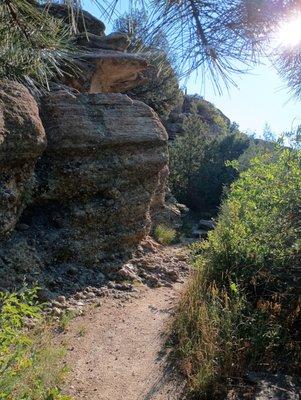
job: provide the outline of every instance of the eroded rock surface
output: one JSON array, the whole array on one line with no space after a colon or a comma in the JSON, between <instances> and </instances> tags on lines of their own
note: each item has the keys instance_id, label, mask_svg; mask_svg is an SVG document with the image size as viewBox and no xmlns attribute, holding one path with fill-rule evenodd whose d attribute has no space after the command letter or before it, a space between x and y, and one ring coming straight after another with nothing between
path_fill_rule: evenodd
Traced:
<instances>
[{"instance_id":1,"label":"eroded rock surface","mask_svg":"<svg viewBox=\"0 0 301 400\"><path fill-rule=\"evenodd\" d=\"M148 65L147 61L138 55L110 50L95 49L89 52L83 52L78 56L77 64L81 72L71 78L66 78L66 83L81 92L86 93L121 93L129 90L136 86L145 82L145 79L141 73L146 69Z\"/></svg>"},{"instance_id":2,"label":"eroded rock surface","mask_svg":"<svg viewBox=\"0 0 301 400\"><path fill-rule=\"evenodd\" d=\"M169 169L167 164L160 172L157 186L151 201L151 216L152 224L153 228L160 224L175 228L181 227L183 215L188 212L188 208L184 204L179 204L175 198L172 195L168 186Z\"/></svg>"},{"instance_id":3,"label":"eroded rock surface","mask_svg":"<svg viewBox=\"0 0 301 400\"><path fill-rule=\"evenodd\" d=\"M47 136L48 146L35 168L37 183L35 193L30 204L25 209L19 221L18 228L0 247L0 288L19 282L8 282L8 278L22 280L15 272L27 274L27 278L33 281L43 281L54 291L63 281L67 281L77 290L76 284L80 285L77 274L89 274L97 285L96 279L103 280L103 275L99 272L110 273L117 263L133 251L150 229L150 203L157 186L159 173L167 164L167 134L155 113L148 106L138 101L133 101L125 95L117 94L80 94L75 96L62 91L52 93L43 99L42 106L42 117Z\"/></svg>"},{"instance_id":4,"label":"eroded rock surface","mask_svg":"<svg viewBox=\"0 0 301 400\"><path fill-rule=\"evenodd\" d=\"M35 183L34 174L34 168L37 160L46 146L46 136L39 116L37 104L25 87L20 84L7 81L0 81L0 237L2 238L14 229L21 213L30 200Z\"/></svg>"},{"instance_id":5,"label":"eroded rock surface","mask_svg":"<svg viewBox=\"0 0 301 400\"><path fill-rule=\"evenodd\" d=\"M159 171L165 166L167 161L166 134L159 120L149 107L140 102L134 102L124 95L116 94L81 95L74 97L63 92L50 95L45 100L43 106L43 119L48 138L48 148L37 168L37 173L41 183L38 202L45 204L58 201L64 203L64 211L55 210L54 218L58 224L68 228L71 236L68 247L72 254L71 258L89 261L93 264L101 261L104 252L116 252L116 248L123 253L139 243L147 232L149 224L149 205L157 184Z\"/></svg>"},{"instance_id":6,"label":"eroded rock surface","mask_svg":"<svg viewBox=\"0 0 301 400\"><path fill-rule=\"evenodd\" d=\"M78 49L78 53L75 56L74 62L79 70L69 72L64 79L64 83L83 93L122 93L144 83L145 79L142 73L149 65L143 56L138 55L125 52L130 44L130 40L126 34L117 32L105 35L105 25L86 11L74 9L72 16L67 6L63 5L54 4L45 6L45 11L57 18L61 19L69 28L75 45Z\"/></svg>"}]
</instances>

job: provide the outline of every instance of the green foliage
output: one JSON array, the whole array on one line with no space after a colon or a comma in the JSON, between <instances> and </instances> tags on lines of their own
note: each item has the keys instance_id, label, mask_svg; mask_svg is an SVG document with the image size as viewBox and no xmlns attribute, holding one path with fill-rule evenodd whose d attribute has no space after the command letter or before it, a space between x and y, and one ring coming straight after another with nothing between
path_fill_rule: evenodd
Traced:
<instances>
[{"instance_id":1,"label":"green foliage","mask_svg":"<svg viewBox=\"0 0 301 400\"><path fill-rule=\"evenodd\" d=\"M263 369L275 372L280 370L296 372L300 363L300 344L298 340L298 321L300 321L300 295L298 285L298 271L300 264L300 245L301 241L300 218L301 183L301 152L279 149L277 155L268 154L255 158L251 163L251 168L241 174L240 178L232 184L228 199L223 204L216 229L209 233L208 241L199 243L193 246L192 251L194 255L196 271L181 304L175 325L178 341L177 350L184 369L189 378L192 391L200 397L211 398L217 397L227 384L229 377L242 376L246 369Z\"/></svg>"},{"instance_id":2,"label":"green foliage","mask_svg":"<svg viewBox=\"0 0 301 400\"><path fill-rule=\"evenodd\" d=\"M65 371L60 365L60 359L62 355L62 349L55 349L51 346L50 339L50 334L41 313L42 311L41 306L36 303L36 290L26 291L27 292L7 294L0 291L0 399L5 400L68 400L70 397L63 396L58 388Z\"/></svg>"},{"instance_id":3,"label":"green foliage","mask_svg":"<svg viewBox=\"0 0 301 400\"><path fill-rule=\"evenodd\" d=\"M209 210L216 210L220 203L224 188L228 185L238 176L238 172L231 165L227 165L226 161L231 161L237 159L249 145L249 139L244 135L239 132L231 132L225 129L224 124L220 126L221 132L217 135L213 137L208 125L200 120L198 114L192 114L184 121L184 135L176 137L170 148L170 171L171 169L170 182L171 188L174 194L179 201L184 203L191 209L200 211Z\"/></svg>"},{"instance_id":4,"label":"green foliage","mask_svg":"<svg viewBox=\"0 0 301 400\"><path fill-rule=\"evenodd\" d=\"M47 87L50 78L62 74L61 63L70 64L71 48L68 31L59 20L51 17L45 12L40 12L35 5L35 1L27 0L8 0L0 2L0 79L6 78L19 81L32 88L39 87Z\"/></svg>"},{"instance_id":5,"label":"green foliage","mask_svg":"<svg viewBox=\"0 0 301 400\"><path fill-rule=\"evenodd\" d=\"M176 138L170 147L170 169L171 173L170 178L170 183L172 191L180 202L183 202L188 205L192 190L193 190L195 182L195 177L204 164L205 157L206 143L208 141L209 131L208 126L201 121L196 114L193 114L184 120L184 135L176 137Z\"/></svg>"},{"instance_id":6,"label":"green foliage","mask_svg":"<svg viewBox=\"0 0 301 400\"><path fill-rule=\"evenodd\" d=\"M270 142L260 139L256 139L252 137L250 139L248 148L240 155L238 159L239 165L237 169L241 171L247 170L250 166L252 161L255 157L259 157L264 155L268 153L272 155L273 154L275 154L276 146L277 148L276 143Z\"/></svg>"},{"instance_id":7,"label":"green foliage","mask_svg":"<svg viewBox=\"0 0 301 400\"><path fill-rule=\"evenodd\" d=\"M128 93L131 97L142 101L151 107L161 116L166 116L175 107L181 104L182 100L182 94L179 88L179 83L178 78L173 68L166 37L160 30L153 34L150 33L148 25L148 16L146 12L134 11L130 14L126 14L115 21L115 29L128 35L131 41L129 49L132 52L143 53L143 57L149 61L150 67L143 73L147 81L143 84L133 89Z\"/></svg>"},{"instance_id":8,"label":"green foliage","mask_svg":"<svg viewBox=\"0 0 301 400\"><path fill-rule=\"evenodd\" d=\"M63 313L64 314L60 317L59 326L60 330L64 332L66 332L67 331L71 321L73 320L76 315L77 314L71 311L67 311Z\"/></svg>"},{"instance_id":9,"label":"green foliage","mask_svg":"<svg viewBox=\"0 0 301 400\"><path fill-rule=\"evenodd\" d=\"M174 229L162 224L158 224L160 225L157 225L154 232L156 240L158 240L158 242L164 245L168 245L172 243L175 239L176 237L176 233L175 229Z\"/></svg>"},{"instance_id":10,"label":"green foliage","mask_svg":"<svg viewBox=\"0 0 301 400\"><path fill-rule=\"evenodd\" d=\"M185 112L193 113L199 115L202 121L210 126L214 134L221 132L226 131L230 128L230 122L228 118L217 108L211 103L207 101L200 96L195 94L196 95L186 95L185 98L183 107Z\"/></svg>"}]
</instances>

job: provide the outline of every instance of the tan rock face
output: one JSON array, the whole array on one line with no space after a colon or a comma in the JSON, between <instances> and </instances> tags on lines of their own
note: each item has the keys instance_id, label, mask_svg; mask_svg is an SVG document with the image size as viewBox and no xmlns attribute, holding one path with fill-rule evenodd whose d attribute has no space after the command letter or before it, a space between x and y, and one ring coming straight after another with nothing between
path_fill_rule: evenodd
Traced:
<instances>
[{"instance_id":1,"label":"tan rock face","mask_svg":"<svg viewBox=\"0 0 301 400\"><path fill-rule=\"evenodd\" d=\"M42 100L42 118L47 136L47 148L35 167L37 186L32 202L24 211L19 221L19 228L0 247L0 288L1 286L1 268L6 266L3 258L9 261L10 268L35 271L38 277L43 270L54 270L61 274L73 267L80 268L109 268L112 255L116 261L129 254L150 230L150 203L157 186L159 173L167 165L167 134L155 113L148 106L138 101L133 101L125 95L117 94L81 94L73 96L65 92L54 92Z\"/></svg>"},{"instance_id":2,"label":"tan rock face","mask_svg":"<svg viewBox=\"0 0 301 400\"><path fill-rule=\"evenodd\" d=\"M46 146L46 139L45 132L39 117L38 108L34 99L29 93L25 87L17 83L6 81L1 81L0 84L0 238L13 230L20 214L26 205L30 201L34 184L34 167L37 160Z\"/></svg>"},{"instance_id":3,"label":"tan rock face","mask_svg":"<svg viewBox=\"0 0 301 400\"><path fill-rule=\"evenodd\" d=\"M81 92L86 93L121 93L129 90L145 82L142 72L147 68L148 64L146 60L137 55L133 54L109 50L103 50L97 49L88 53L83 53L77 62L77 64L81 72L75 76L66 79L66 83Z\"/></svg>"},{"instance_id":4,"label":"tan rock face","mask_svg":"<svg viewBox=\"0 0 301 400\"><path fill-rule=\"evenodd\" d=\"M142 57L136 54L131 54L125 52L130 44L130 40L126 34L115 32L105 36L105 25L100 21L87 12L74 10L74 15L72 19L69 8L63 5L52 4L45 7L46 11L57 18L62 19L69 27L73 27L73 39L74 43L78 48L78 53L75 59L75 64L78 68L77 73L67 74L64 80L64 83L83 93L123 93L145 82L142 72L149 66L148 62Z\"/></svg>"}]
</instances>

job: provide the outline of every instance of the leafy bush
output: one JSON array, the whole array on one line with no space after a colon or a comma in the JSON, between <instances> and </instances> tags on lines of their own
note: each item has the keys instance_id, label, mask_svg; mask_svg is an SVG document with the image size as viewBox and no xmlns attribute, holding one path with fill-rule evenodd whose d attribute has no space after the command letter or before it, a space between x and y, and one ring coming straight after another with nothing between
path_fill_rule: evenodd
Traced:
<instances>
[{"instance_id":1,"label":"leafy bush","mask_svg":"<svg viewBox=\"0 0 301 400\"><path fill-rule=\"evenodd\" d=\"M156 226L154 234L155 234L155 238L162 244L167 245L171 244L175 239L176 237L176 233L175 229L171 228L168 227L162 224L160 224Z\"/></svg>"},{"instance_id":2,"label":"leafy bush","mask_svg":"<svg viewBox=\"0 0 301 400\"><path fill-rule=\"evenodd\" d=\"M254 159L249 170L243 172L238 180L232 184L228 199L224 202L216 229L209 234L208 241L199 243L193 246L196 270L193 278L182 300L177 318L174 325L178 340L177 349L183 368L190 380L192 391L200 397L217 397L227 385L229 377L241 376L246 369L296 372L300 363L300 344L297 337L300 318L300 295L298 287L298 269L300 265L301 232L300 224L301 174L301 153L289 150L279 150L278 156L268 154Z\"/></svg>"},{"instance_id":3,"label":"leafy bush","mask_svg":"<svg viewBox=\"0 0 301 400\"><path fill-rule=\"evenodd\" d=\"M36 302L36 291L32 290L17 294L0 293L0 399L4 400L8 399L21 400L68 400L69 397L64 396L60 393L59 386L65 370L60 364L60 359L62 355L62 349L54 349L51 345L50 341L51 337L41 313L41 307Z\"/></svg>"}]
</instances>

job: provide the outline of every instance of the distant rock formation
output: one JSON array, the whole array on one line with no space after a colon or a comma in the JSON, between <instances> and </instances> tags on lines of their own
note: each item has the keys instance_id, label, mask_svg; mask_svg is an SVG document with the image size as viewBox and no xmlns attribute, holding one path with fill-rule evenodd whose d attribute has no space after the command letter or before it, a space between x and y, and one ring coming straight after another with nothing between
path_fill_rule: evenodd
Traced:
<instances>
[{"instance_id":1,"label":"distant rock formation","mask_svg":"<svg viewBox=\"0 0 301 400\"><path fill-rule=\"evenodd\" d=\"M176 136L181 135L184 133L183 125L186 118L193 113L199 116L200 120L205 123L209 126L211 135L214 136L218 135L221 131L222 126L229 128L230 124L230 120L218 109L211 103L203 99L199 96L195 95L184 95L183 105L172 110L168 117L162 121L169 135L169 139L173 140Z\"/></svg>"}]
</instances>

